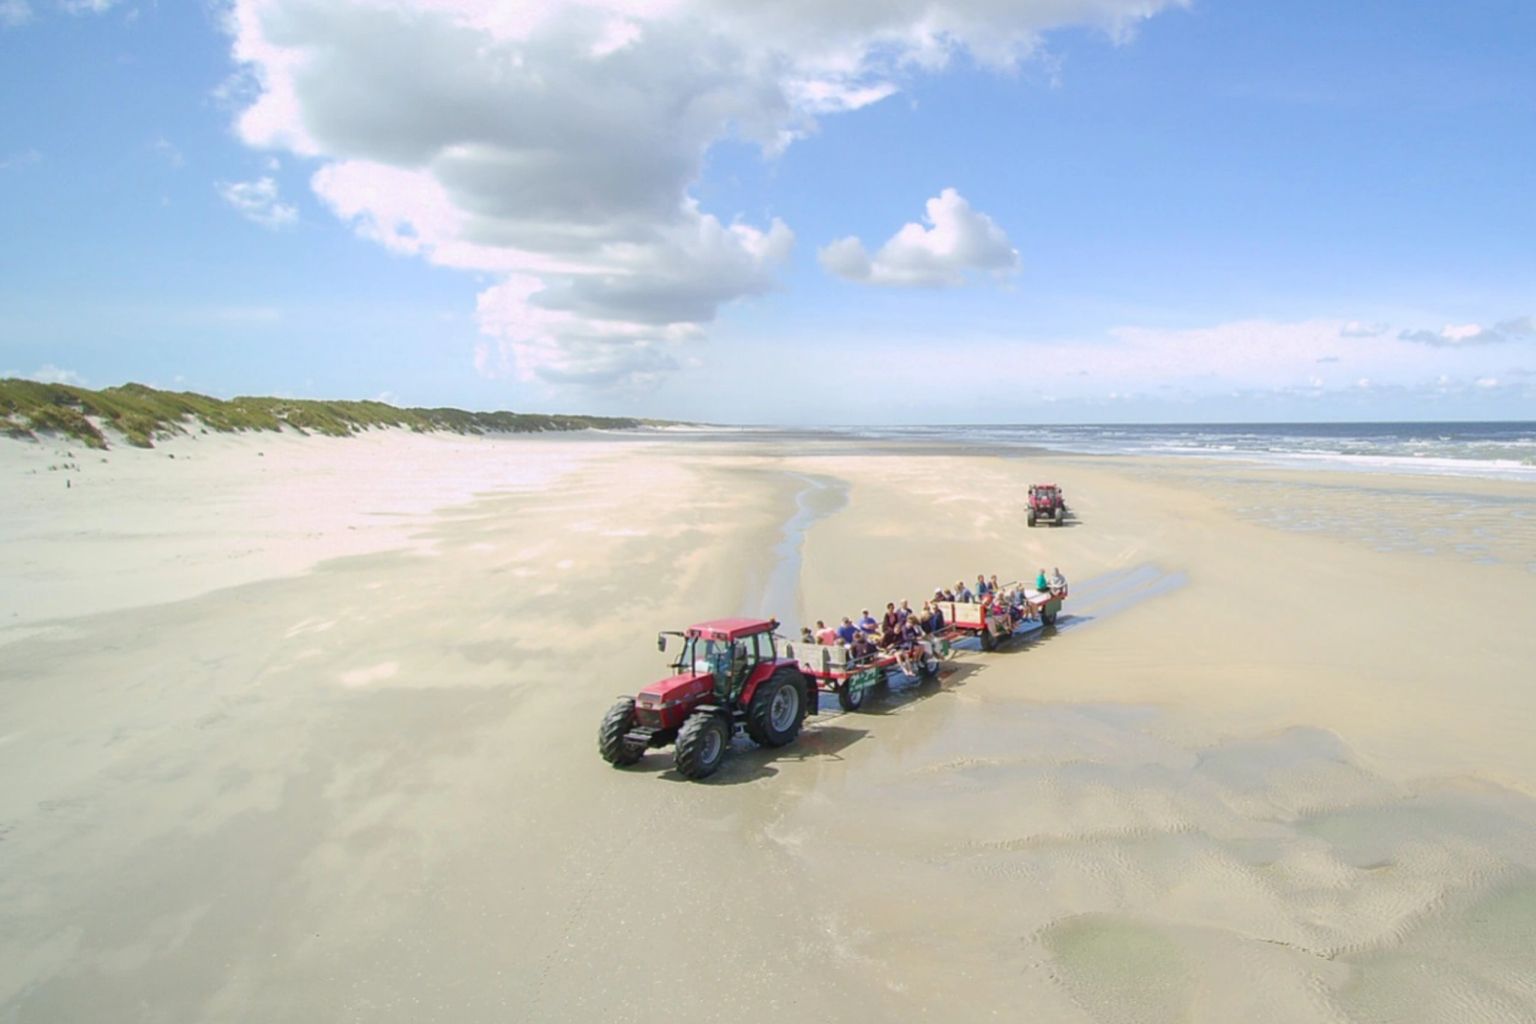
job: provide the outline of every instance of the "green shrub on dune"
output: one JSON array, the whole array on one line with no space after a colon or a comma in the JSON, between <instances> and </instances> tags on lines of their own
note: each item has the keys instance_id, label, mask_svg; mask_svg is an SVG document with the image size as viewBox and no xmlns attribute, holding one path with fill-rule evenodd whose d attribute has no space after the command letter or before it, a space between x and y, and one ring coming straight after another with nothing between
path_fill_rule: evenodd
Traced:
<instances>
[{"instance_id":1,"label":"green shrub on dune","mask_svg":"<svg viewBox=\"0 0 1536 1024\"><path fill-rule=\"evenodd\" d=\"M417 432L448 431L462 434L515 433L593 429L630 429L664 422L625 418L492 412L483 413L447 408L424 409L398 408L378 401L326 401L264 397L239 397L226 401L190 392L168 392L133 383L100 390L15 379L0 379L0 430L12 438L35 438L38 433L68 436L96 449L110 446L105 426L133 445L146 448L161 440L200 427L214 432L279 431L286 427L308 434L342 437L373 428L407 428Z\"/></svg>"}]
</instances>

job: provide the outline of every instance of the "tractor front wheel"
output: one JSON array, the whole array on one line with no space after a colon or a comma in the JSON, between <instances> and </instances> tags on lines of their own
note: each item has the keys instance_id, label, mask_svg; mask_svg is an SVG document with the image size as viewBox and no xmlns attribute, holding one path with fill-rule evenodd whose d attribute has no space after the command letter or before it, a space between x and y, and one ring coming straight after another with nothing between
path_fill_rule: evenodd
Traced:
<instances>
[{"instance_id":1,"label":"tractor front wheel","mask_svg":"<svg viewBox=\"0 0 1536 1024\"><path fill-rule=\"evenodd\" d=\"M1061 506L1058 506L1054 514L1054 521L1055 525L1061 525L1064 523L1065 515L1065 508Z\"/></svg>"},{"instance_id":2,"label":"tractor front wheel","mask_svg":"<svg viewBox=\"0 0 1536 1024\"><path fill-rule=\"evenodd\" d=\"M1037 512L1032 508L1028 511L1027 518L1027 525L1030 527L1035 527L1037 523Z\"/></svg>"},{"instance_id":3,"label":"tractor front wheel","mask_svg":"<svg viewBox=\"0 0 1536 1024\"><path fill-rule=\"evenodd\" d=\"M762 747L780 747L792 742L798 734L805 716L807 687L803 676L798 670L786 666L777 671L758 687L751 700L746 719L746 730L751 738Z\"/></svg>"},{"instance_id":4,"label":"tractor front wheel","mask_svg":"<svg viewBox=\"0 0 1536 1024\"><path fill-rule=\"evenodd\" d=\"M697 780L710 776L720 767L729 744L729 730L725 722L717 713L701 712L689 717L679 731L675 748L675 766L678 772L687 778Z\"/></svg>"},{"instance_id":5,"label":"tractor front wheel","mask_svg":"<svg viewBox=\"0 0 1536 1024\"><path fill-rule=\"evenodd\" d=\"M618 700L603 718L599 733L599 751L604 760L617 768L636 764L645 753L645 748L628 742L625 737L634 723L635 702L633 698L625 697Z\"/></svg>"}]
</instances>

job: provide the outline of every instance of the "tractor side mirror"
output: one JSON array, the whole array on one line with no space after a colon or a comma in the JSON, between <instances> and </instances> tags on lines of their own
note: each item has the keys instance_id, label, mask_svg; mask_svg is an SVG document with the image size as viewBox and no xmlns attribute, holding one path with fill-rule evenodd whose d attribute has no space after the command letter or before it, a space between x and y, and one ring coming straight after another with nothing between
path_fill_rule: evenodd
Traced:
<instances>
[{"instance_id":1,"label":"tractor side mirror","mask_svg":"<svg viewBox=\"0 0 1536 1024\"><path fill-rule=\"evenodd\" d=\"M666 639L664 635L658 634L657 639L657 648L659 652L665 652L666 648Z\"/></svg>"}]
</instances>

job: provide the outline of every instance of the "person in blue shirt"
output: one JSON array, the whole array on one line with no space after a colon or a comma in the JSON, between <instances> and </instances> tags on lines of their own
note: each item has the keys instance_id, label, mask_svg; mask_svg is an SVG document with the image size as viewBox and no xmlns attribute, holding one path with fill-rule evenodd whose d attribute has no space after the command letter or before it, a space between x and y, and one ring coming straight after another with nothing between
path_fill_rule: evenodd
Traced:
<instances>
[{"instance_id":1,"label":"person in blue shirt","mask_svg":"<svg viewBox=\"0 0 1536 1024\"><path fill-rule=\"evenodd\" d=\"M851 645L856 635L857 630L850 618L845 616L836 631L837 638L845 645Z\"/></svg>"}]
</instances>

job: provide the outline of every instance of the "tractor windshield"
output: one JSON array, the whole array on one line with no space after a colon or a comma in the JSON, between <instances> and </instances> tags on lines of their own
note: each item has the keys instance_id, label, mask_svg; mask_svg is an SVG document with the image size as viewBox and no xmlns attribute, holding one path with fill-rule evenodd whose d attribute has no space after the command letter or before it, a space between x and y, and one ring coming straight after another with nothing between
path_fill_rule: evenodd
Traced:
<instances>
[{"instance_id":1,"label":"tractor windshield","mask_svg":"<svg viewBox=\"0 0 1536 1024\"><path fill-rule=\"evenodd\" d=\"M679 671L713 675L716 692L729 699L738 694L753 666L763 660L772 660L776 655L774 640L767 632L740 638L734 641L696 637L689 638L678 664Z\"/></svg>"},{"instance_id":2,"label":"tractor windshield","mask_svg":"<svg viewBox=\"0 0 1536 1024\"><path fill-rule=\"evenodd\" d=\"M731 658L731 642L698 637L689 637L677 666L682 671L691 671L698 674L714 673L718 676L728 674Z\"/></svg>"}]
</instances>

